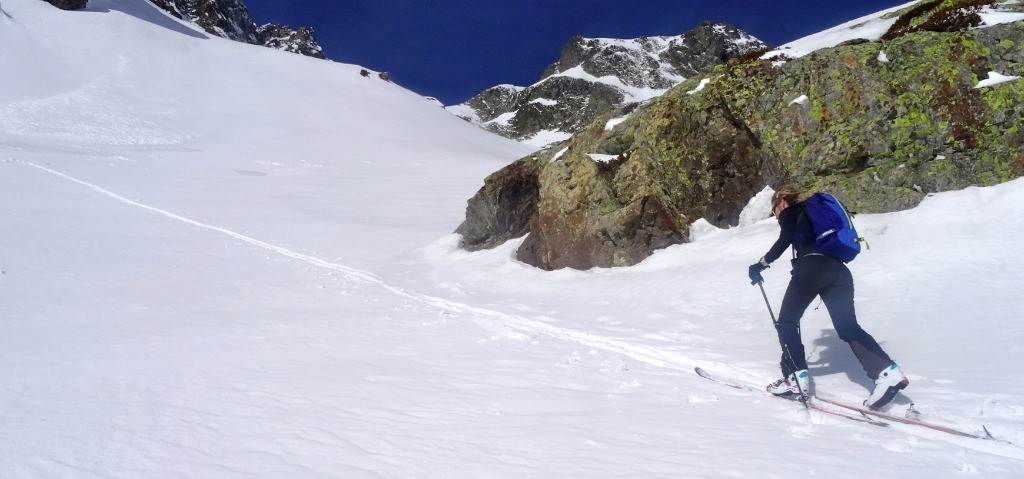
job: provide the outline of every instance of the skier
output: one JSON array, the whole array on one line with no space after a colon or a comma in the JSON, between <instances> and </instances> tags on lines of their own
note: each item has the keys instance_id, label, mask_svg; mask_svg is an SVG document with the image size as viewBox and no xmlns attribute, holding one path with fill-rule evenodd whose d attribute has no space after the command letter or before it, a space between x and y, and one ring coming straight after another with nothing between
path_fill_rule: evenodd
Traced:
<instances>
[{"instance_id":1,"label":"skier","mask_svg":"<svg viewBox=\"0 0 1024 479\"><path fill-rule=\"evenodd\" d=\"M800 318L816 296L820 295L828 310L838 336L848 344L868 375L875 383L874 390L863 403L874 411L892 401L896 394L908 385L909 381L896 363L892 361L875 340L857 323L854 305L854 287L851 272L842 261L822 253L815 248L815 237L810 220L801 202L808 196L794 185L784 185L772 196L772 210L780 225L780 235L768 252L747 270L753 285L764 281L761 273L791 245L794 251L792 277L783 299L778 318L777 330L783 349L781 365L783 377L766 387L768 391L777 396L809 395L810 389L810 377L800 334Z\"/></svg>"}]
</instances>

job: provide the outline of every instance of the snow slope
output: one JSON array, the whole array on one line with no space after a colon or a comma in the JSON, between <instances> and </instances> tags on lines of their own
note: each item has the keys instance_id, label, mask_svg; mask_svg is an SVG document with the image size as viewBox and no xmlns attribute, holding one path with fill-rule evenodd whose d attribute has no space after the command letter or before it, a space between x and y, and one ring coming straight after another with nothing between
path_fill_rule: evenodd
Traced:
<instances>
[{"instance_id":1,"label":"snow slope","mask_svg":"<svg viewBox=\"0 0 1024 479\"><path fill-rule=\"evenodd\" d=\"M411 245L423 243L415 235L434 213L460 214L476 188L452 173L484 175L530 149L474 130L433 103L393 84L359 75L360 67L260 50L194 32L145 2L91 2L89 11L61 13L40 2L8 2L3 3L14 18L4 24L2 43L13 46L0 62L4 71L22 73L0 79L0 137L9 148L56 154L76 153L88 158L73 162L69 173L102 174L102 166L119 172L111 186L135 198L145 198L183 213L202 206L208 219L256 232L293 220L296 213L345 221L324 223L313 242L332 245L340 235L367 246L406 241ZM283 180L302 182L303 197L276 188ZM446 198L430 196L420 186L426 182L448 191ZM399 206L380 200L394 194L412 200ZM365 247L352 257L358 263L375 248ZM377 227L388 223L394 234L383 234ZM309 199L315 198L318 208L309 208ZM143 184L142 177L160 184Z\"/></svg>"},{"instance_id":2,"label":"snow slope","mask_svg":"<svg viewBox=\"0 0 1024 479\"><path fill-rule=\"evenodd\" d=\"M753 199L743 226L726 231L704 226L693 243L665 249L635 268L542 272L512 260L515 244L475 254L457 250L454 229L470 196L492 170L527 153L521 145L483 132L397 85L359 76L360 67L320 61L200 35L141 0L91 0L87 12L62 12L36 0L4 0L0 33L0 271L0 470L6 478L88 478L709 477L1018 477L1024 463L1024 448L901 427L879 428L804 412L798 405L721 387L689 372L694 365L766 381L773 378L778 349L760 292L746 281L745 267L766 251L778 229L767 215L767 192ZM914 210L856 219L872 248L854 262L860 319L911 375L912 384L893 409L902 410L912 399L926 417L973 432L985 425L998 437L1024 444L1024 395L1018 286L1024 278L1024 260L1017 253L1024 180L936 195ZM803 328L818 392L853 400L866 395L868 384L822 311L808 311ZM776 308L789 275L783 261L766 272L766 286Z\"/></svg>"}]
</instances>

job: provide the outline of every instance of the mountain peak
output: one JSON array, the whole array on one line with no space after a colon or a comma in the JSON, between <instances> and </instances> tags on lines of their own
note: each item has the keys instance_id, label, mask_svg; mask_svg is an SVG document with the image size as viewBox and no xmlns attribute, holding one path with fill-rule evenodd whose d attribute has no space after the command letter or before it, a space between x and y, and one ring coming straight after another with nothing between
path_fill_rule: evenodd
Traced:
<instances>
[{"instance_id":1,"label":"mountain peak","mask_svg":"<svg viewBox=\"0 0 1024 479\"><path fill-rule=\"evenodd\" d=\"M673 36L648 36L630 39L571 37L562 50L559 59L544 70L538 83L515 91L508 89L488 89L463 104L452 107L451 111L496 133L542 146L550 141L563 139L583 128L602 114L623 109L657 96L691 76L734 57L766 48L766 44L733 26L723 23L703 22L684 34Z\"/></svg>"}]
</instances>

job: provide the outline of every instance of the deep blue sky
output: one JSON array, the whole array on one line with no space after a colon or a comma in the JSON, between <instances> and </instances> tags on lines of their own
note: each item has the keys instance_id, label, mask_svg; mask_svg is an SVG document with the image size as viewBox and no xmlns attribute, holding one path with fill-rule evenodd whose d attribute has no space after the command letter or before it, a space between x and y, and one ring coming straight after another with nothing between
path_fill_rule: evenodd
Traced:
<instances>
[{"instance_id":1,"label":"deep blue sky","mask_svg":"<svg viewBox=\"0 0 1024 479\"><path fill-rule=\"evenodd\" d=\"M625 38L681 34L705 20L729 23L775 46L879 10L903 4L910 0L777 0L739 1L639 0L244 0L255 22L313 27L328 59L388 72L394 81L423 95L438 97L445 105L457 104L492 86L504 83L526 86L536 82L545 68L558 59L562 47L575 33L588 37Z\"/></svg>"}]
</instances>

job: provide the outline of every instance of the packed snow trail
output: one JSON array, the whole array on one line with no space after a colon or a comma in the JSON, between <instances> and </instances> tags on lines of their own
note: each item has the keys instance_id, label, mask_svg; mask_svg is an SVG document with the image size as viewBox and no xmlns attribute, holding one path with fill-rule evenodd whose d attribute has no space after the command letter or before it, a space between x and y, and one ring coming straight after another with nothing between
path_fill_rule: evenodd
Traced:
<instances>
[{"instance_id":1,"label":"packed snow trail","mask_svg":"<svg viewBox=\"0 0 1024 479\"><path fill-rule=\"evenodd\" d=\"M191 219L122 196L96 185L32 162L13 159L9 161L30 166L86 187L125 204L139 208L194 226L214 231L238 240L315 266L340 272L352 280L377 286L396 295L448 312L470 314L492 318L504 325L519 332L532 335L544 335L623 355L652 366L683 371L691 371L698 363L691 359L668 354L653 348L632 344L628 342L552 325L539 320L503 313L414 292L388 284L377 275L293 251L230 230Z\"/></svg>"},{"instance_id":2,"label":"packed snow trail","mask_svg":"<svg viewBox=\"0 0 1024 479\"><path fill-rule=\"evenodd\" d=\"M668 352L626 341L552 325L543 321L472 306L438 297L418 293L391 285L375 274L300 253L253 238L231 230L198 221L124 197L97 185L29 161L9 159L8 163L26 165L88 188L117 201L138 208L187 224L219 233L251 245L322 268L340 272L351 280L379 287L393 294L446 312L470 314L493 319L508 328L529 335L542 335L625 356L651 366L690 373L697 367L710 361L698 361L680 354ZM1013 459L1024 460L1024 449L1015 445L999 443L995 444L970 438L944 437L943 433L930 434L913 428L904 431L915 436L953 443L968 449ZM714 369L729 368L723 364L713 363Z\"/></svg>"}]
</instances>

